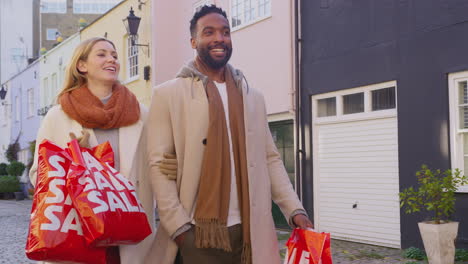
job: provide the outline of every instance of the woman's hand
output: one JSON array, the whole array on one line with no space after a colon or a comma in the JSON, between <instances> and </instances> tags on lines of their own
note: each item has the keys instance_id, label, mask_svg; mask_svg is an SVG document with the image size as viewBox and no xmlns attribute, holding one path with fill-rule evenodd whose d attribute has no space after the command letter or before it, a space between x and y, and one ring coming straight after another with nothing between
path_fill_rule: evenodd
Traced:
<instances>
[{"instance_id":1,"label":"woman's hand","mask_svg":"<svg viewBox=\"0 0 468 264\"><path fill-rule=\"evenodd\" d=\"M81 132L82 136L78 138L76 136L73 132L70 132L69 135L72 141L73 140L75 139L78 140L80 147L86 148L90 148L89 141L89 137L90 135L88 131L84 131L82 130Z\"/></svg>"},{"instance_id":2,"label":"woman's hand","mask_svg":"<svg viewBox=\"0 0 468 264\"><path fill-rule=\"evenodd\" d=\"M178 166L176 156L175 154L164 153L163 155L164 159L159 163L159 168L163 174L165 174L169 180L176 180L177 176L177 172Z\"/></svg>"}]
</instances>

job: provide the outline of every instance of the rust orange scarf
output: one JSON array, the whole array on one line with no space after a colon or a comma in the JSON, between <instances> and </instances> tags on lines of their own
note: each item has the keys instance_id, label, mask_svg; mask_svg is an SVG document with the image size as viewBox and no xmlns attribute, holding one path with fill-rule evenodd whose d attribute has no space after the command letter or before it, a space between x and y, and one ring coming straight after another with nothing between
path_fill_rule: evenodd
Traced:
<instances>
[{"instance_id":1,"label":"rust orange scarf","mask_svg":"<svg viewBox=\"0 0 468 264\"><path fill-rule=\"evenodd\" d=\"M113 88L112 96L106 104L103 104L99 98L92 94L86 85L59 96L59 102L63 110L69 117L78 122L84 127L89 128L109 129L122 127L134 124L140 119L140 106L134 94L124 86L116 83Z\"/></svg>"}]
</instances>

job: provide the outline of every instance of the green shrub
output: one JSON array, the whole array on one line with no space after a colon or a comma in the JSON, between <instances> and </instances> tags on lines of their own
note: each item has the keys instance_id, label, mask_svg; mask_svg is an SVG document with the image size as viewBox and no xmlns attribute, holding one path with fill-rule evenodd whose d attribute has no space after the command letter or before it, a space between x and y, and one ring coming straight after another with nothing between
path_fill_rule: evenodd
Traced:
<instances>
[{"instance_id":1,"label":"green shrub","mask_svg":"<svg viewBox=\"0 0 468 264\"><path fill-rule=\"evenodd\" d=\"M0 177L0 193L11 193L15 192L20 191L20 184L18 178L15 176L2 176L4 177Z\"/></svg>"},{"instance_id":2,"label":"green shrub","mask_svg":"<svg viewBox=\"0 0 468 264\"><path fill-rule=\"evenodd\" d=\"M13 176L21 176L25 168L25 166L23 163L16 161L12 161L7 167L7 171L8 175Z\"/></svg>"},{"instance_id":3,"label":"green shrub","mask_svg":"<svg viewBox=\"0 0 468 264\"><path fill-rule=\"evenodd\" d=\"M420 260L424 260L426 257L426 255L424 251L418 248L414 247L410 247L403 251L403 257L410 259Z\"/></svg>"},{"instance_id":4,"label":"green shrub","mask_svg":"<svg viewBox=\"0 0 468 264\"><path fill-rule=\"evenodd\" d=\"M456 249L455 254L455 260L458 261L468 261L468 250L466 249Z\"/></svg>"},{"instance_id":5,"label":"green shrub","mask_svg":"<svg viewBox=\"0 0 468 264\"><path fill-rule=\"evenodd\" d=\"M7 168L7 164L5 163L0 163L0 176L8 175L6 168Z\"/></svg>"},{"instance_id":6,"label":"green shrub","mask_svg":"<svg viewBox=\"0 0 468 264\"><path fill-rule=\"evenodd\" d=\"M411 213L420 212L424 210L430 212L434 212L433 219L436 224L440 224L444 221L448 220L449 216L455 211L455 193L460 185L468 184L468 176L463 175L459 169L442 171L438 169L436 170L429 169L427 165L422 165L421 170L416 173L419 188L415 189L412 187L405 189L399 194L400 198L400 206L405 208L405 213Z\"/></svg>"}]
</instances>

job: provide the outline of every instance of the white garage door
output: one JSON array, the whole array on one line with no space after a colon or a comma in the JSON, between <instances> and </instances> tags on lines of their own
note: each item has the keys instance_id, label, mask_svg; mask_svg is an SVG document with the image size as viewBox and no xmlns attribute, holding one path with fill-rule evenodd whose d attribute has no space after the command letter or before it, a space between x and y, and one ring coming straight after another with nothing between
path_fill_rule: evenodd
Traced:
<instances>
[{"instance_id":1,"label":"white garage door","mask_svg":"<svg viewBox=\"0 0 468 264\"><path fill-rule=\"evenodd\" d=\"M379 118L357 119L351 119L340 122L339 117L333 122L316 122L313 128L314 140L314 197L315 219L318 229L323 232L330 232L333 238L391 247L400 248L400 213L398 193L399 189L398 156L398 138L396 108L393 115L384 115Z\"/></svg>"}]
</instances>

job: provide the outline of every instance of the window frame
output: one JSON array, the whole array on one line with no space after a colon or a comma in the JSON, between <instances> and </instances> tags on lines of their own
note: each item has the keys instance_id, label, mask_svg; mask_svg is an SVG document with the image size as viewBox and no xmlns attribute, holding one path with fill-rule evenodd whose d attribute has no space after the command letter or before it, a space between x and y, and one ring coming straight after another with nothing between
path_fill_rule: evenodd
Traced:
<instances>
[{"instance_id":1,"label":"window frame","mask_svg":"<svg viewBox=\"0 0 468 264\"><path fill-rule=\"evenodd\" d=\"M105 13L121 2L123 0L99 0L87 1L85 0L84 3L79 2L79 0L74 0L73 3L73 7L72 9L74 14L103 14Z\"/></svg>"},{"instance_id":2,"label":"window frame","mask_svg":"<svg viewBox=\"0 0 468 264\"><path fill-rule=\"evenodd\" d=\"M15 98L15 122L17 123L21 121L21 100L19 95L16 95Z\"/></svg>"},{"instance_id":3,"label":"window frame","mask_svg":"<svg viewBox=\"0 0 468 264\"><path fill-rule=\"evenodd\" d=\"M325 93L318 95L314 95L312 102L313 116L314 119L317 124L330 123L334 123L346 121L353 121L377 118L381 118L395 116L397 115L398 101L397 97L398 89L396 81L390 81L386 82L380 83L370 85L346 89L333 92ZM395 108L380 110L372 110L372 99L371 92L377 90L388 88L395 87ZM343 96L360 93L364 92L364 111L362 112L346 114L343 113ZM332 116L318 116L318 100L323 99L331 98L336 97L336 115Z\"/></svg>"},{"instance_id":4,"label":"window frame","mask_svg":"<svg viewBox=\"0 0 468 264\"><path fill-rule=\"evenodd\" d=\"M58 32L59 32L57 28L46 28L46 40L49 41L54 41L58 38L55 37L57 33ZM54 37L53 38L49 38L49 34L51 30L52 31L53 30L55 30L54 35Z\"/></svg>"},{"instance_id":5,"label":"window frame","mask_svg":"<svg viewBox=\"0 0 468 264\"><path fill-rule=\"evenodd\" d=\"M134 45L133 47L131 41L132 41L131 37L127 35L126 39L127 39L126 55L127 55L126 61L127 77L127 83L131 82L135 80L139 79L139 53L138 46ZM132 75L132 69L136 69L134 70L136 71L134 75ZM136 45L138 42L138 38L134 39ZM134 57L137 63L133 63L132 60ZM133 54L131 54L132 52L133 50Z\"/></svg>"},{"instance_id":6,"label":"window frame","mask_svg":"<svg viewBox=\"0 0 468 264\"><path fill-rule=\"evenodd\" d=\"M209 5L213 4L213 1L211 0L200 0L196 2L192 5L192 12L193 14L197 12L198 11L197 9L204 5Z\"/></svg>"},{"instance_id":7,"label":"window frame","mask_svg":"<svg viewBox=\"0 0 468 264\"><path fill-rule=\"evenodd\" d=\"M28 118L33 117L35 113L34 108L35 108L34 95L34 88L29 88L27 91L27 97L28 103L27 105L28 109L27 114L28 112Z\"/></svg>"},{"instance_id":8,"label":"window frame","mask_svg":"<svg viewBox=\"0 0 468 264\"><path fill-rule=\"evenodd\" d=\"M60 14L66 14L67 12L67 0L58 1L54 1L54 8L50 8L46 9L43 7L48 5L47 0L43 3L44 0L41 0L40 3L40 13L47 14L51 14L55 13ZM51 2L48 3L51 4Z\"/></svg>"},{"instance_id":9,"label":"window frame","mask_svg":"<svg viewBox=\"0 0 468 264\"><path fill-rule=\"evenodd\" d=\"M450 146L450 150L451 170L458 168L463 172L464 168L464 159L463 134L468 133L468 129L461 129L459 125L459 113L460 115L459 106L458 83L464 81L468 81L468 71L463 71L465 72L452 73L448 75L449 103L449 108ZM457 191L459 193L468 193L468 185L460 186Z\"/></svg>"},{"instance_id":10,"label":"window frame","mask_svg":"<svg viewBox=\"0 0 468 264\"><path fill-rule=\"evenodd\" d=\"M229 22L231 26L231 31L234 32L267 19L271 17L272 17L272 7L273 1L271 0L267 0L271 3L269 3L270 7L269 12L261 16L259 14L259 5L261 0L230 0L229 3ZM242 22L238 25L233 25L232 21L233 19L233 3L239 3L235 6L238 6L239 10L241 10L242 14L245 18L244 14L246 10L245 5L245 1L249 1L250 5L250 9L248 10L253 10L254 14L252 18L248 21L241 20Z\"/></svg>"}]
</instances>

